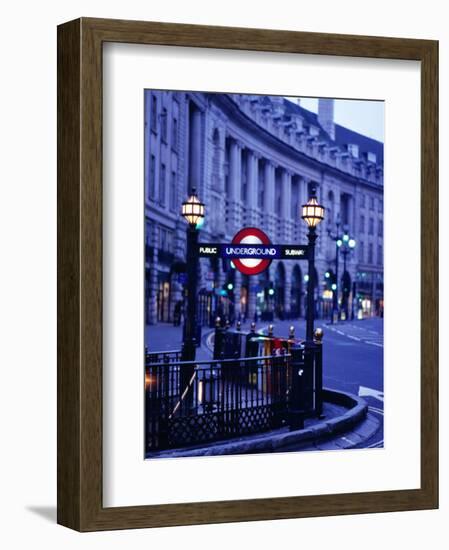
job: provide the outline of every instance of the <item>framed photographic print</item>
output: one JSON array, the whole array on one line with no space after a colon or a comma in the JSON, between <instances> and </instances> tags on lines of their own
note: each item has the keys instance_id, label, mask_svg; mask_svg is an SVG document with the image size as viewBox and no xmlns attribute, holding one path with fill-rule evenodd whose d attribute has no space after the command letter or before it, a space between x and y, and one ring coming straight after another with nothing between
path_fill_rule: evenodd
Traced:
<instances>
[{"instance_id":1,"label":"framed photographic print","mask_svg":"<svg viewBox=\"0 0 449 550\"><path fill-rule=\"evenodd\" d=\"M438 44L433 41L81 18L58 27L58 523L82 531L210 523L435 508L438 504L437 250L438 176Z\"/></svg>"}]
</instances>

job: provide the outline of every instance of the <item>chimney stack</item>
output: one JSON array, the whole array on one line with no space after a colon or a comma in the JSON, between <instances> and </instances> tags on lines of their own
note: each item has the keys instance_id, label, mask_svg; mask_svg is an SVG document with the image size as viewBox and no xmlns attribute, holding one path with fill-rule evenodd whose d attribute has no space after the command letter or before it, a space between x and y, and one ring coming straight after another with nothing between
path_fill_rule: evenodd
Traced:
<instances>
[{"instance_id":1,"label":"chimney stack","mask_svg":"<svg viewBox=\"0 0 449 550\"><path fill-rule=\"evenodd\" d=\"M318 120L322 127L328 133L332 140L335 140L335 135L334 112L334 99L321 99L320 97L318 104Z\"/></svg>"}]
</instances>

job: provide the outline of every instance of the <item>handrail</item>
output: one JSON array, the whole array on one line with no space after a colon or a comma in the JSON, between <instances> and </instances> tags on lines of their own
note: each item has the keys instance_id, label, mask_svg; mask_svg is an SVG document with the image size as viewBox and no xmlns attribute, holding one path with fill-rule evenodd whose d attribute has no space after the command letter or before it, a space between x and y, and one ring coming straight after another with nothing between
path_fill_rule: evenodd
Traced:
<instances>
[{"instance_id":1,"label":"handrail","mask_svg":"<svg viewBox=\"0 0 449 550\"><path fill-rule=\"evenodd\" d=\"M198 361L194 360L190 361L176 361L169 363L150 363L146 364L146 367L159 367L165 365L170 366L197 365L201 365L205 364L207 365L214 364L233 363L240 362L238 363L247 362L253 362L256 360L264 360L286 358L290 358L292 354L283 354L281 355L259 356L254 357L225 359L207 360Z\"/></svg>"}]
</instances>

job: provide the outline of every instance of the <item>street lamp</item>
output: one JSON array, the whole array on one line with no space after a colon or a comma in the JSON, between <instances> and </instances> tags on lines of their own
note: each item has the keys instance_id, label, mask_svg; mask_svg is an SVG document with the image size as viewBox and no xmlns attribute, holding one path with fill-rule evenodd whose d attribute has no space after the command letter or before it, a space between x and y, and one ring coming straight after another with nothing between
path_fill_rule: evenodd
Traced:
<instances>
[{"instance_id":1,"label":"street lamp","mask_svg":"<svg viewBox=\"0 0 449 550\"><path fill-rule=\"evenodd\" d=\"M315 243L317 238L316 229L318 225L324 218L324 214L325 208L317 202L316 190L312 188L312 195L306 204L302 205L302 213L301 217L308 226L308 241L309 245L308 264L308 281L307 308L306 331L306 341L313 344L314 320L314 294L315 272Z\"/></svg>"},{"instance_id":2,"label":"street lamp","mask_svg":"<svg viewBox=\"0 0 449 550\"><path fill-rule=\"evenodd\" d=\"M356 244L355 239L351 238L348 233L346 229L344 234L342 238L342 243L341 252L343 255L343 277L345 277L346 271L347 261L347 257L350 252L355 248ZM349 319L348 318L348 297L350 289L348 289L343 286L342 299L342 306L345 316L345 320Z\"/></svg>"},{"instance_id":3,"label":"street lamp","mask_svg":"<svg viewBox=\"0 0 449 550\"><path fill-rule=\"evenodd\" d=\"M340 216L338 212L335 226L336 224L336 232L333 236L330 229L328 229L328 234L331 239L335 241L336 248L335 253L335 283L333 283L331 287L333 292L332 297L332 314L331 323L333 324L339 317L338 287L339 277L339 248L343 245L343 241L339 234L340 222Z\"/></svg>"},{"instance_id":4,"label":"street lamp","mask_svg":"<svg viewBox=\"0 0 449 550\"><path fill-rule=\"evenodd\" d=\"M190 228L196 229L197 224L204 218L205 207L204 203L200 202L196 193L196 188L192 187L192 192L188 200L182 203L182 215L186 220L189 224Z\"/></svg>"},{"instance_id":5,"label":"street lamp","mask_svg":"<svg viewBox=\"0 0 449 550\"><path fill-rule=\"evenodd\" d=\"M330 238L335 241L336 248L335 265L335 285L332 285L333 295L333 306L332 323L340 318L339 303L338 297L339 291L339 261L340 251L343 256L344 263L343 268L343 277L347 269L346 268L347 256L356 245L356 240L350 237L348 233L347 226L345 226L343 235L340 234L340 218L337 214L336 227L336 233L332 234L330 229L328 232ZM346 294L348 290L343 289L343 293L342 308L343 306L346 318L348 317Z\"/></svg>"},{"instance_id":6,"label":"street lamp","mask_svg":"<svg viewBox=\"0 0 449 550\"><path fill-rule=\"evenodd\" d=\"M203 221L205 212L205 205L198 198L195 187L194 186L188 200L182 203L181 214L188 223L187 234L186 260L187 282L187 309L185 317L184 334L182 352L182 361L192 361L195 359L196 347L196 312L196 305L198 266L198 224Z\"/></svg>"}]
</instances>

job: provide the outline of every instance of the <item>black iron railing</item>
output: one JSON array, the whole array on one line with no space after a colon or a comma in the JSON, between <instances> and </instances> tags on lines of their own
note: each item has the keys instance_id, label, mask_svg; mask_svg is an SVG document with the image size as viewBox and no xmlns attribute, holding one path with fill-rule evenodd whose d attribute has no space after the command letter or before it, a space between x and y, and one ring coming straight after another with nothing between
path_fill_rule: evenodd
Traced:
<instances>
[{"instance_id":1,"label":"black iron railing","mask_svg":"<svg viewBox=\"0 0 449 550\"><path fill-rule=\"evenodd\" d=\"M291 369L290 354L275 356L195 362L181 362L146 364L146 451L195 445L264 431L280 427L287 423L289 408L289 392L291 385ZM191 374L188 380L183 375L183 369Z\"/></svg>"},{"instance_id":2,"label":"black iron railing","mask_svg":"<svg viewBox=\"0 0 449 550\"><path fill-rule=\"evenodd\" d=\"M179 362L181 359L181 350L152 351L145 349L145 364L163 364Z\"/></svg>"},{"instance_id":3,"label":"black iron railing","mask_svg":"<svg viewBox=\"0 0 449 550\"><path fill-rule=\"evenodd\" d=\"M146 452L150 455L154 451L199 445L262 432L283 427L293 430L304 428L304 419L322 414L322 332L317 329L314 341L306 343L295 339L292 329L288 338L275 338L270 332L266 335L256 333L254 326L249 333L238 330L234 331L217 325L215 336L214 361L181 361L181 351L146 352L145 381L145 422Z\"/></svg>"}]
</instances>

